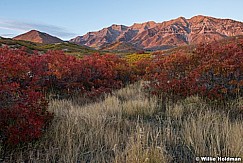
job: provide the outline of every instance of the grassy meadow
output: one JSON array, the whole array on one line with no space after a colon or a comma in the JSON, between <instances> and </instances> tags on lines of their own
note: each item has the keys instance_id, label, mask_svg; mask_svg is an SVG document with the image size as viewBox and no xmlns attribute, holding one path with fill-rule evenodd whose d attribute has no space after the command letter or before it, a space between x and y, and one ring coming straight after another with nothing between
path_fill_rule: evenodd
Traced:
<instances>
[{"instance_id":1,"label":"grassy meadow","mask_svg":"<svg viewBox=\"0 0 243 163\"><path fill-rule=\"evenodd\" d=\"M49 111L54 112L55 118L42 138L32 143L21 146L17 146L11 150L7 150L0 146L0 162L33 162L37 163L50 162L61 162L65 163L78 162L92 162L137 163L186 162L195 162L195 158L201 156L243 157L243 124L241 115L243 111L243 99L239 98L223 104L213 103L194 96L175 102L169 100L161 102L157 97L149 96L143 91L141 81L119 90L114 91L110 94L103 97L96 101L90 101L85 98L57 99L50 99L49 104Z\"/></svg>"}]
</instances>

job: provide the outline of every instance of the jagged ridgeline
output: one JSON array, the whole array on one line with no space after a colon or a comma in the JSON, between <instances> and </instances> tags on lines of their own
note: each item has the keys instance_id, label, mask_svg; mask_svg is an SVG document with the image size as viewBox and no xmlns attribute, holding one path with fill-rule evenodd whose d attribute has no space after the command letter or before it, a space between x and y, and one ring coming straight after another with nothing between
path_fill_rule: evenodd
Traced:
<instances>
[{"instance_id":1,"label":"jagged ridgeline","mask_svg":"<svg viewBox=\"0 0 243 163\"><path fill-rule=\"evenodd\" d=\"M90 32L82 36L79 36L69 41L81 45L86 45L98 49L103 48L108 45L109 49L109 44L113 44L119 42L128 43L133 46L137 48L149 50L161 50L166 49L177 46L192 44L196 44L204 42L209 42L217 40L226 38L230 36L243 35L243 23L234 20L228 19L220 19L206 16L198 15L200 16L195 16L189 19L182 17L168 21L160 23L156 23L152 21L147 22L143 23L136 23L131 26L118 25L114 25L95 32Z\"/></svg>"}]
</instances>

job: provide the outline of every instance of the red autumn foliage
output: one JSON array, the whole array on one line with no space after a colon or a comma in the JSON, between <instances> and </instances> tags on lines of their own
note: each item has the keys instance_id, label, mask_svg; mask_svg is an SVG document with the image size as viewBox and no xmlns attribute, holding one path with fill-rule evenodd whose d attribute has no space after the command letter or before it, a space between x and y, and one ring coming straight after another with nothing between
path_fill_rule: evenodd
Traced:
<instances>
[{"instance_id":1,"label":"red autumn foliage","mask_svg":"<svg viewBox=\"0 0 243 163\"><path fill-rule=\"evenodd\" d=\"M82 94L93 98L97 97L103 93L111 92L114 89L118 89L132 81L132 74L128 64L122 59L115 55L102 55L96 54L79 59L73 56L66 55L60 51L51 51L41 55L37 53L31 54L26 53L24 49L20 50L11 50L7 48L2 48L0 51L0 94L0 139L9 144L17 144L23 142L27 142L40 137L49 121L52 119L52 115L47 111L47 102L42 94L46 94L50 92L62 95Z\"/></svg>"},{"instance_id":2,"label":"red autumn foliage","mask_svg":"<svg viewBox=\"0 0 243 163\"><path fill-rule=\"evenodd\" d=\"M6 144L14 145L19 143L28 142L38 138L42 135L47 124L52 118L52 114L51 114L46 110L48 103L40 93L29 90L25 91L17 92L13 91L11 95L15 97L14 104L7 107L0 107L0 132L1 138ZM19 96L16 98L16 94Z\"/></svg>"},{"instance_id":3,"label":"red autumn foliage","mask_svg":"<svg viewBox=\"0 0 243 163\"><path fill-rule=\"evenodd\" d=\"M38 87L32 87L33 83L31 83L30 68L28 65L30 56L21 50L11 50L4 48L0 50L0 114L0 140L7 144L14 145L23 142L27 142L40 137L42 135L45 128L48 123L52 118L52 114L47 111L47 102L40 92L36 92L35 89Z\"/></svg>"},{"instance_id":4,"label":"red autumn foliage","mask_svg":"<svg viewBox=\"0 0 243 163\"><path fill-rule=\"evenodd\" d=\"M144 78L150 83L145 87L150 88L151 92L158 95L169 96L174 98L178 97L179 98L185 97L196 94L211 99L222 99L235 98L235 97L243 94L243 57L243 39L223 44L219 41L211 44L204 44L198 45L192 53L181 52L176 54L159 56L155 58L147 69L147 72Z\"/></svg>"},{"instance_id":5,"label":"red autumn foliage","mask_svg":"<svg viewBox=\"0 0 243 163\"><path fill-rule=\"evenodd\" d=\"M62 52L58 51L51 51L41 56L36 56L32 57L30 66L32 78L36 83L38 85L47 92L53 91L61 95L72 95L73 93L84 94L90 97L96 97L103 93L111 92L112 89L116 89L120 88L132 80L132 74L127 63L119 57L115 55L105 55L95 54L79 59L73 56L66 55Z\"/></svg>"}]
</instances>

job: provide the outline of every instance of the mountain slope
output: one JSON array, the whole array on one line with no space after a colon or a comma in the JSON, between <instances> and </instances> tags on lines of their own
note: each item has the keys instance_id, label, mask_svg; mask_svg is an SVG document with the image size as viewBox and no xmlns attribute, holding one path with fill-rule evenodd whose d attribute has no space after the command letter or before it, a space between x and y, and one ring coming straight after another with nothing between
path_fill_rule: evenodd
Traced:
<instances>
[{"instance_id":1,"label":"mountain slope","mask_svg":"<svg viewBox=\"0 0 243 163\"><path fill-rule=\"evenodd\" d=\"M59 43L63 42L62 40L56 37L50 35L46 33L41 32L36 30L32 30L28 32L20 35L13 38L14 40L18 40L29 41L37 43L51 44L55 43Z\"/></svg>"},{"instance_id":2,"label":"mountain slope","mask_svg":"<svg viewBox=\"0 0 243 163\"><path fill-rule=\"evenodd\" d=\"M48 51L49 50L60 50L67 54L76 56L80 56L87 55L99 52L101 52L89 47L88 47L84 45L79 45L68 42L57 43L53 44L47 44L30 42L30 41L15 40L8 38L4 38L0 37L0 47L7 47L15 49L19 49L20 48L25 47L28 52L38 51L39 53L43 53Z\"/></svg>"},{"instance_id":3,"label":"mountain slope","mask_svg":"<svg viewBox=\"0 0 243 163\"><path fill-rule=\"evenodd\" d=\"M133 53L138 52L144 50L142 49L137 47L130 43L124 42L114 42L116 43L109 44L102 47L100 47L100 50L104 51L117 52L129 53Z\"/></svg>"},{"instance_id":4,"label":"mountain slope","mask_svg":"<svg viewBox=\"0 0 243 163\"><path fill-rule=\"evenodd\" d=\"M200 15L188 19L181 17L168 21L160 23L156 23L152 21L138 24L137 22L131 26L117 25L113 25L109 27L96 32L90 32L82 36L79 36L69 41L81 45L86 45L90 47L93 47L98 49L108 44L112 44L118 42L123 42L130 43L137 47L141 48L154 50L157 49L166 49L166 48L184 45L191 44L195 44L203 42L209 42L229 37L230 36L243 35L243 23L236 21L228 19L221 19L205 16Z\"/></svg>"}]
</instances>

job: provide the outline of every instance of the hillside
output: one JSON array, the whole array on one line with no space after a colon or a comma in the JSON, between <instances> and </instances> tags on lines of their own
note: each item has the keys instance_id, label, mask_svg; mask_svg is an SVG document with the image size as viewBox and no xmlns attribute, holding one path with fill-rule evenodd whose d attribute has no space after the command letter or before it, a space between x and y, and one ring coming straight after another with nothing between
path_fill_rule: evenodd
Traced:
<instances>
[{"instance_id":1,"label":"hillside","mask_svg":"<svg viewBox=\"0 0 243 163\"><path fill-rule=\"evenodd\" d=\"M105 51L113 52L124 53L134 53L144 50L141 48L137 47L134 45L130 43L122 42L116 42L111 44L105 45L104 46L100 48L100 50Z\"/></svg>"},{"instance_id":2,"label":"hillside","mask_svg":"<svg viewBox=\"0 0 243 163\"><path fill-rule=\"evenodd\" d=\"M190 54L193 53L198 45L194 44L190 45L186 45L173 48L164 50L158 50L154 52L150 53L153 55L169 55L179 53L186 53ZM209 44L205 43L208 45L215 46L215 45L219 46L219 45L223 46L227 46L229 44L238 44L239 42L243 42L243 35L239 35L241 36L234 36L225 38L217 41L213 41ZM201 44L206 44L202 42Z\"/></svg>"},{"instance_id":3,"label":"hillside","mask_svg":"<svg viewBox=\"0 0 243 163\"><path fill-rule=\"evenodd\" d=\"M138 24L137 22L131 26L117 25L114 24L111 26L95 32L90 32L82 36L79 36L70 40L70 42L95 48L99 49L105 45L120 42L130 43L135 46L141 48L151 50L166 49L177 46L192 44L197 44L203 42L210 42L215 40L219 40L230 36L243 35L243 23L234 20L228 19L221 19L205 16L200 15L188 19L181 17L168 21L157 23L152 21Z\"/></svg>"},{"instance_id":4,"label":"hillside","mask_svg":"<svg viewBox=\"0 0 243 163\"><path fill-rule=\"evenodd\" d=\"M43 53L49 50L61 50L65 52L67 54L78 56L80 56L93 53L98 52L98 51L94 49L83 45L79 45L68 42L64 42L52 44L34 43L34 42L18 40L15 40L7 38L1 38L0 41L0 47L8 46L10 48L19 49L17 48L26 47L29 52L33 51L37 51L41 53Z\"/></svg>"},{"instance_id":5,"label":"hillside","mask_svg":"<svg viewBox=\"0 0 243 163\"><path fill-rule=\"evenodd\" d=\"M28 32L17 36L12 39L16 40L31 41L31 42L47 44L59 43L63 42L62 40L56 37L50 35L46 33L41 32L36 30L32 30Z\"/></svg>"}]
</instances>

